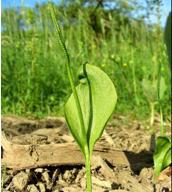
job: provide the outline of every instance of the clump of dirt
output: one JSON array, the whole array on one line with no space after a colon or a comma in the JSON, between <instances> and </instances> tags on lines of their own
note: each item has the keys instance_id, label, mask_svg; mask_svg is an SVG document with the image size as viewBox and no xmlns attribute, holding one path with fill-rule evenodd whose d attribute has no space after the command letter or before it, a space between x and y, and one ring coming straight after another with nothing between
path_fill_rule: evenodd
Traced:
<instances>
[{"instance_id":1,"label":"clump of dirt","mask_svg":"<svg viewBox=\"0 0 172 192\"><path fill-rule=\"evenodd\" d=\"M152 155L154 148L155 135L151 135L150 132L145 128L148 126L145 122L130 121L124 117L118 117L113 118L110 123L108 123L107 128L102 137L98 143L99 146L105 146L102 153L109 153L105 149L117 151L116 162L109 161L108 156L97 155L93 157L92 168L92 174L93 192L125 192L129 191L134 192L154 192L152 191L162 192L171 191L171 169L169 166L160 176L156 186L153 183L153 168ZM24 191L25 192L74 192L78 191L82 192L86 192L86 182L85 169L82 160L78 159L76 164L71 164L73 158L72 151L66 163L58 166L53 164L44 164L44 166L39 166L39 164L35 164L35 166L26 168L19 167L14 169L8 168L13 165L5 165L2 155L3 166L2 167L2 188L4 192ZM49 117L41 120L30 120L13 116L7 117L2 117L2 129L5 134L7 139L11 146L19 147L34 146L44 146L46 147L56 145L58 151L58 145L65 145L69 146L74 144L75 142L73 138L68 131L64 118ZM155 127L155 130L159 125L158 121ZM28 153L32 155L33 150ZM5 146L4 151L1 155L5 154ZM21 158L26 158L28 157L21 156ZM49 148L49 152L53 149ZM35 160L35 162L39 162L39 160Z\"/></svg>"}]
</instances>

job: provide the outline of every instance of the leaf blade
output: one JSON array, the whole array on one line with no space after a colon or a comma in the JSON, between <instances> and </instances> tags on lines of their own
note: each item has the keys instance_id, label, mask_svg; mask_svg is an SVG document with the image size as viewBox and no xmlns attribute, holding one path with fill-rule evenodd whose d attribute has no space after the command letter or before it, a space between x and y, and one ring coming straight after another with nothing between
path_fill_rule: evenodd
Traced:
<instances>
[{"instance_id":1,"label":"leaf blade","mask_svg":"<svg viewBox=\"0 0 172 192\"><path fill-rule=\"evenodd\" d=\"M88 78L90 82L92 95L93 105L93 117L91 130L89 142L90 149L90 153L92 151L95 143L101 136L106 124L114 110L116 104L117 98L116 90L115 89L114 85L110 79L107 75L107 74L98 68L94 66L91 66L87 68L87 70ZM95 75L96 72L96 77Z\"/></svg>"},{"instance_id":2,"label":"leaf blade","mask_svg":"<svg viewBox=\"0 0 172 192\"><path fill-rule=\"evenodd\" d=\"M167 153L171 153L168 151L171 150L171 142L170 138L161 136L157 138L156 147L156 148L155 152L153 156L155 171L155 180L159 175L160 173L163 169L164 168L170 164L168 164L169 162L169 154Z\"/></svg>"},{"instance_id":3,"label":"leaf blade","mask_svg":"<svg viewBox=\"0 0 172 192\"><path fill-rule=\"evenodd\" d=\"M84 153L84 149L86 144L82 142L83 138L87 137L87 139L90 150L90 154L92 151L95 143L101 136L105 126L113 111L117 100L117 96L115 88L112 82L108 76L101 70L97 67L87 64L86 67L86 74L81 74L78 76L82 77L87 78L87 82L81 79L80 83L76 88L80 103L83 115L84 122L86 135L83 135L80 130L81 128L78 117L78 112L77 112L73 94L69 98L65 106L65 116L67 120L69 128L72 134L77 142ZM84 69L82 69L81 73L84 73ZM92 99L92 104L90 103L90 99ZM92 113L90 112L92 107ZM92 117L90 119L90 113Z\"/></svg>"}]
</instances>

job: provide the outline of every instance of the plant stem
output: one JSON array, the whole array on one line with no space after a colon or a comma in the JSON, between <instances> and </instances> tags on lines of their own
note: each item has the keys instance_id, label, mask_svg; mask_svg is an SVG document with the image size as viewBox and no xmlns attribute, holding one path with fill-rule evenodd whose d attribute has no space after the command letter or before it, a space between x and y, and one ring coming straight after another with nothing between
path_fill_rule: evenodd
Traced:
<instances>
[{"instance_id":1,"label":"plant stem","mask_svg":"<svg viewBox=\"0 0 172 192\"><path fill-rule=\"evenodd\" d=\"M164 126L163 117L163 113L161 105L160 106L160 124L161 122L160 130L160 134L163 135L164 133Z\"/></svg>"},{"instance_id":2,"label":"plant stem","mask_svg":"<svg viewBox=\"0 0 172 192\"><path fill-rule=\"evenodd\" d=\"M85 77L86 77L88 85L89 91L89 103L90 107L89 116L89 123L87 133L87 143L89 147L89 141L91 132L93 117L93 106L92 93L90 81L87 74L86 67L86 62L83 66L83 72ZM90 152L90 147L89 150Z\"/></svg>"},{"instance_id":3,"label":"plant stem","mask_svg":"<svg viewBox=\"0 0 172 192\"><path fill-rule=\"evenodd\" d=\"M133 83L133 87L135 100L137 107L139 104L139 99L137 93L136 77L135 68L134 57L133 48L131 48L132 52L131 54L133 55L131 55L132 61L132 71Z\"/></svg>"},{"instance_id":4,"label":"plant stem","mask_svg":"<svg viewBox=\"0 0 172 192\"><path fill-rule=\"evenodd\" d=\"M89 192L92 192L92 186L91 171L91 158L88 147L87 146L87 151L85 157L85 161L86 175L86 180L87 190L85 191Z\"/></svg>"},{"instance_id":5,"label":"plant stem","mask_svg":"<svg viewBox=\"0 0 172 192\"><path fill-rule=\"evenodd\" d=\"M150 103L151 114L150 123L151 127L154 123L155 110L154 107L155 109L155 104L154 103Z\"/></svg>"},{"instance_id":6,"label":"plant stem","mask_svg":"<svg viewBox=\"0 0 172 192\"><path fill-rule=\"evenodd\" d=\"M50 6L51 12L51 16L57 32L61 43L64 50L65 54L67 58L67 60L66 67L68 76L72 90L74 97L76 105L78 112L79 117L81 126L82 135L85 136L84 138L83 136L83 140L85 143L85 147L83 150L85 151L83 151L85 155L85 166L86 168L87 192L92 192L92 188L91 173L91 166L90 157L90 153L88 145L87 137L86 137L86 133L83 116L81 107L77 92L74 83L74 81L71 68L70 65L70 59L69 54L64 41L60 28L56 20L55 13L55 11L52 5ZM84 72L87 77L85 66L84 64ZM91 92L90 90L89 92ZM88 81L88 78L87 79ZM89 84L89 81L88 82ZM90 89L90 86L89 87ZM91 127L91 124L90 125Z\"/></svg>"},{"instance_id":7,"label":"plant stem","mask_svg":"<svg viewBox=\"0 0 172 192\"><path fill-rule=\"evenodd\" d=\"M83 116L80 103L76 89L74 83L74 79L73 77L71 68L70 63L70 57L68 51L66 47L65 42L62 35L61 30L55 16L55 11L53 6L51 3L50 9L51 9L50 13L51 11L51 16L56 30L58 35L63 48L67 59L66 67L69 80L70 84L70 86L71 86L75 101L78 112L78 114L81 126L82 135L85 136L86 134L85 126L84 123ZM81 138L84 140L85 144L86 146L87 144L87 138L85 137Z\"/></svg>"},{"instance_id":8,"label":"plant stem","mask_svg":"<svg viewBox=\"0 0 172 192\"><path fill-rule=\"evenodd\" d=\"M160 134L163 135L164 133L164 127L163 123L164 125L163 120L163 112L161 103L161 99L160 94L161 90L159 89L161 89L160 85L161 79L162 76L160 75L162 75L161 72L162 65L160 61L158 68L158 79L157 86L158 100L160 108Z\"/></svg>"}]
</instances>

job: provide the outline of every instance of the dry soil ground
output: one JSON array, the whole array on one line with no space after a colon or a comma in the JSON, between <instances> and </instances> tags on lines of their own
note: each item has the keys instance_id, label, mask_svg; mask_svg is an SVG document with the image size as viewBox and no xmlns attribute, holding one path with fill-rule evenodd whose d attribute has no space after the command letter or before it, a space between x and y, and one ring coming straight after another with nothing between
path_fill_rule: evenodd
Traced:
<instances>
[{"instance_id":1,"label":"dry soil ground","mask_svg":"<svg viewBox=\"0 0 172 192\"><path fill-rule=\"evenodd\" d=\"M47 117L41 120L34 120L11 116L4 116L2 119L2 128L3 132L2 141L2 191L7 192L19 191L28 192L79 192L86 192L85 175L85 170L82 157L72 137L68 131L64 118ZM121 116L113 117L108 124L106 130L97 145L92 162L92 172L93 192L151 192L155 191L160 192L166 192L171 191L171 166L162 172L156 185L153 184L153 166L152 155L154 148L154 143L156 135L152 134L154 128L158 134L159 125L159 121L157 120L154 127L150 129L147 122L141 122ZM168 129L170 125L166 124L164 126Z\"/></svg>"}]
</instances>

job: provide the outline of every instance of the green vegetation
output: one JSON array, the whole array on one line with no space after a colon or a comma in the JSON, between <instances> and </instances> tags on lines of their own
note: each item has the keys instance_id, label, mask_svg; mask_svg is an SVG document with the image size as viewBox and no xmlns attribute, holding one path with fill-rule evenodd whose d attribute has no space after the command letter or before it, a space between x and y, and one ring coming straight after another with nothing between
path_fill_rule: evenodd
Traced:
<instances>
[{"instance_id":1,"label":"green vegetation","mask_svg":"<svg viewBox=\"0 0 172 192\"><path fill-rule=\"evenodd\" d=\"M155 151L153 156L154 162L154 180L156 181L161 171L172 163L172 146L171 137L170 137L165 136L165 134L163 126L163 122L161 122L161 136L158 137L156 141L156 146ZM169 60L170 68L171 66L171 11L168 17L165 28L164 37L165 42L167 47L167 51ZM163 95L165 88L164 90L164 86L161 86L161 78L160 80L158 94L159 95L160 111L162 117L161 99ZM163 121L163 118L161 118L161 121Z\"/></svg>"},{"instance_id":2,"label":"green vegetation","mask_svg":"<svg viewBox=\"0 0 172 192\"><path fill-rule=\"evenodd\" d=\"M157 179L161 171L172 163L171 156L172 152L171 154L172 148L171 137L164 136L160 136L157 138L156 145L156 149L153 157L154 161L154 181L156 182Z\"/></svg>"},{"instance_id":3,"label":"green vegetation","mask_svg":"<svg viewBox=\"0 0 172 192\"><path fill-rule=\"evenodd\" d=\"M165 134L163 122L171 117L171 92L169 62L171 65L171 46L169 33L171 20L170 16L165 31L165 46L163 40L163 30L160 25L160 16L161 0L156 1L146 0L150 3L147 7L147 20L149 20L150 11L154 10L159 23L152 25L146 24L145 17L138 16L136 20L133 16L132 11L145 9L138 4L136 0L128 1L116 0L116 4L115 8L104 6L103 2L108 2L105 0L92 0L66 1L58 5L54 5L55 9L55 15L50 14L49 3L41 4L36 4L34 8L28 8L22 5L20 9L14 8L2 9L2 114L34 115L37 116L65 113L69 128L80 147L85 157L86 163L87 183L88 191L91 191L91 184L90 161L91 155L95 142L99 139L106 124L114 108L116 101L116 91L118 94L118 103L116 107L116 113L122 113L123 115L132 114L139 118L150 117L150 125L152 126L154 122L154 118L156 113L160 114L161 122L161 136L157 138L154 156L155 180L162 170L171 163L171 140ZM51 15L55 24L57 19L63 30L55 29ZM58 31L64 51L57 40L57 33ZM68 61L64 55L65 50ZM65 102L66 103L64 113L63 110ZM170 57L167 58L166 50ZM72 88L72 94L69 98L69 96ZM67 50L69 50L70 58Z\"/></svg>"},{"instance_id":4,"label":"green vegetation","mask_svg":"<svg viewBox=\"0 0 172 192\"><path fill-rule=\"evenodd\" d=\"M56 6L56 14L61 26L66 45L71 55L71 67L74 74L76 74L80 65L87 62L99 67L106 72L113 82L116 88L118 95L118 103L116 107L116 113L128 114L132 113L138 117L149 117L151 113L149 107L150 106L155 113L160 113L157 89L149 88L151 98L146 96L144 83L147 82L153 82L151 86L158 84L159 73L165 84L165 88L161 102L161 106L164 118L170 118L170 78L165 46L163 40L163 30L158 24L154 25L147 25L141 17L133 20L131 13L133 7L120 4L121 1L117 1L119 9L104 9L101 5L97 6L92 5L88 6L83 6L78 3L74 3ZM67 74L65 66L66 59L59 43L56 43L56 33L52 22L48 4L36 4L34 8L27 8L22 5L21 9L10 8L2 10L2 114L10 113L22 115L34 114L37 116L63 113L63 108L64 104L71 93L70 84L67 78ZM75 83L78 80L74 79Z\"/></svg>"}]
</instances>

